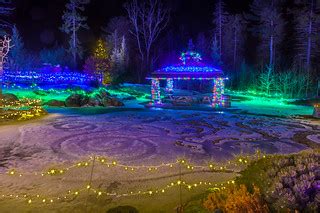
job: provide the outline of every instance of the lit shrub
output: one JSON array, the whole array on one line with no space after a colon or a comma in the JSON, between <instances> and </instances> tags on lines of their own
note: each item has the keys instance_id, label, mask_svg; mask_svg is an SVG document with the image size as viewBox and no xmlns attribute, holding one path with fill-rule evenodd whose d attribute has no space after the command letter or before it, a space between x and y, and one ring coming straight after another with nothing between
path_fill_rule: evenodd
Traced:
<instances>
[{"instance_id":1,"label":"lit shrub","mask_svg":"<svg viewBox=\"0 0 320 213\"><path fill-rule=\"evenodd\" d=\"M251 192L253 184L257 185L261 190L263 196L272 211L288 212L292 211L305 212L319 212L320 208L320 152L314 151L310 152L286 156L273 156L257 161L248 167L236 181L240 184L245 184Z\"/></svg>"},{"instance_id":2,"label":"lit shrub","mask_svg":"<svg viewBox=\"0 0 320 213\"><path fill-rule=\"evenodd\" d=\"M259 213L269 212L267 206L264 202L261 196L260 191L257 187L254 186L253 193L249 193L245 185L241 185L238 187L232 187L225 190L218 191L209 194L207 199L204 203L204 207L208 210L212 211L216 211L240 213L243 212L250 213L261 212Z\"/></svg>"}]
</instances>

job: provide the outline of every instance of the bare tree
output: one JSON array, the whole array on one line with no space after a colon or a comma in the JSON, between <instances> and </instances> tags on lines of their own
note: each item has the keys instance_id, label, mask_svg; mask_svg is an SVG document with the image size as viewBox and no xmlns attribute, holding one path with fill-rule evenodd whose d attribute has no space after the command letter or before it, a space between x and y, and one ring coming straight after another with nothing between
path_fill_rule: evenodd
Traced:
<instances>
[{"instance_id":1,"label":"bare tree","mask_svg":"<svg viewBox=\"0 0 320 213\"><path fill-rule=\"evenodd\" d=\"M62 16L63 24L61 28L62 31L70 35L69 47L69 51L71 52L73 59L73 64L74 68L76 67L77 63L77 57L82 57L82 52L83 52L80 41L79 42L78 35L78 31L82 28L88 29L88 27L86 23L87 18L81 15L80 13L84 11L84 5L89 3L91 1L89 0L70 0L66 5L66 10Z\"/></svg>"},{"instance_id":2,"label":"bare tree","mask_svg":"<svg viewBox=\"0 0 320 213\"><path fill-rule=\"evenodd\" d=\"M0 98L2 95L2 84L3 80L2 78L3 76L4 64L6 61L7 54L9 53L10 47L10 41L11 41L8 37L4 36L4 37L0 39Z\"/></svg>"},{"instance_id":3,"label":"bare tree","mask_svg":"<svg viewBox=\"0 0 320 213\"><path fill-rule=\"evenodd\" d=\"M142 64L145 63L146 69L150 68L151 51L154 44L159 35L162 31L167 25L169 20L169 10L164 7L160 0L151 0L143 1L139 4L137 0L133 0L125 4L125 8L128 14L131 23L133 27L131 32L135 38L140 56ZM137 74L140 82L143 74L142 68Z\"/></svg>"}]
</instances>

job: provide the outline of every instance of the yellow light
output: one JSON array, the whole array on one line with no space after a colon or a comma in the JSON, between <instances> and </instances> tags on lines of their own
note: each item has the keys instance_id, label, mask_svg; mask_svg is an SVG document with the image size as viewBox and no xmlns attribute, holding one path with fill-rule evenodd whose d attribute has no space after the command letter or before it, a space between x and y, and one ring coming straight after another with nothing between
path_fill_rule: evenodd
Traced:
<instances>
[{"instance_id":1,"label":"yellow light","mask_svg":"<svg viewBox=\"0 0 320 213\"><path fill-rule=\"evenodd\" d=\"M50 202L53 203L53 200L51 198Z\"/></svg>"},{"instance_id":2,"label":"yellow light","mask_svg":"<svg viewBox=\"0 0 320 213\"><path fill-rule=\"evenodd\" d=\"M78 195L80 193L77 191L73 194Z\"/></svg>"},{"instance_id":3,"label":"yellow light","mask_svg":"<svg viewBox=\"0 0 320 213\"><path fill-rule=\"evenodd\" d=\"M92 187L89 185L88 184L86 188L89 189Z\"/></svg>"},{"instance_id":4,"label":"yellow light","mask_svg":"<svg viewBox=\"0 0 320 213\"><path fill-rule=\"evenodd\" d=\"M163 193L166 191L163 189L160 191Z\"/></svg>"},{"instance_id":5,"label":"yellow light","mask_svg":"<svg viewBox=\"0 0 320 213\"><path fill-rule=\"evenodd\" d=\"M44 203L47 201L44 199L41 201Z\"/></svg>"},{"instance_id":6,"label":"yellow light","mask_svg":"<svg viewBox=\"0 0 320 213\"><path fill-rule=\"evenodd\" d=\"M180 179L178 182L177 180L177 184L180 185L181 183Z\"/></svg>"},{"instance_id":7,"label":"yellow light","mask_svg":"<svg viewBox=\"0 0 320 213\"><path fill-rule=\"evenodd\" d=\"M112 164L115 165L118 163L115 161L113 161Z\"/></svg>"},{"instance_id":8,"label":"yellow light","mask_svg":"<svg viewBox=\"0 0 320 213\"><path fill-rule=\"evenodd\" d=\"M30 198L28 201L28 204L31 204L32 202L32 200Z\"/></svg>"},{"instance_id":9,"label":"yellow light","mask_svg":"<svg viewBox=\"0 0 320 213\"><path fill-rule=\"evenodd\" d=\"M101 196L102 192L99 191L98 194L98 196Z\"/></svg>"},{"instance_id":10,"label":"yellow light","mask_svg":"<svg viewBox=\"0 0 320 213\"><path fill-rule=\"evenodd\" d=\"M154 193L151 191L147 192L151 195Z\"/></svg>"},{"instance_id":11,"label":"yellow light","mask_svg":"<svg viewBox=\"0 0 320 213\"><path fill-rule=\"evenodd\" d=\"M190 185L188 185L188 189L191 189L193 187Z\"/></svg>"}]
</instances>

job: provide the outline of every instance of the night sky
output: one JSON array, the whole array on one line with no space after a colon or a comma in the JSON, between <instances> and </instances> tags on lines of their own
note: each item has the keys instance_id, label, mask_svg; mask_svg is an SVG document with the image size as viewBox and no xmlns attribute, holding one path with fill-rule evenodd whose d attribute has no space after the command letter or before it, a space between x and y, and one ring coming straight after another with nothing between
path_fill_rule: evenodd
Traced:
<instances>
[{"instance_id":1,"label":"night sky","mask_svg":"<svg viewBox=\"0 0 320 213\"><path fill-rule=\"evenodd\" d=\"M59 28L62 24L61 19L67 0L53 0L49 1L41 0L16 0L16 12L12 16L12 22L16 24L24 40L26 48L36 51L47 47L51 47L55 45L66 45L67 40L64 34L60 32ZM213 27L212 20L215 0L168 0L164 1L171 9L171 15L170 24L173 29L183 27L186 33L191 37L195 37L200 31L209 32ZM125 0L91 0L91 3L86 8L84 15L88 17L88 24L91 30L85 30L81 32L81 38L84 45L92 43L98 37L102 35L101 27L106 26L110 18L116 16L125 16L126 12L123 7ZM230 12L243 12L247 11L250 0L243 0L239 1L229 0L225 1Z\"/></svg>"}]
</instances>

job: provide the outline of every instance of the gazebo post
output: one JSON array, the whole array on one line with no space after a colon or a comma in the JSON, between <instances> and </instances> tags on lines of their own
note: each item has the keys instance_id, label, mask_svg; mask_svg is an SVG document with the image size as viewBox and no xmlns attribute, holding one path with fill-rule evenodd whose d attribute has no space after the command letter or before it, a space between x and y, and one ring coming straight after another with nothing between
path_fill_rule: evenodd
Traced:
<instances>
[{"instance_id":1,"label":"gazebo post","mask_svg":"<svg viewBox=\"0 0 320 213\"><path fill-rule=\"evenodd\" d=\"M151 91L152 103L155 104L159 104L163 103L161 101L160 86L160 82L158 78L152 78L151 81Z\"/></svg>"},{"instance_id":2,"label":"gazebo post","mask_svg":"<svg viewBox=\"0 0 320 213\"><path fill-rule=\"evenodd\" d=\"M213 83L214 83L213 90L212 107L216 108L221 107L223 107L225 105L224 100L224 96L223 98L224 92L224 86L225 86L224 82L224 78L220 78L222 77L218 78L214 78Z\"/></svg>"},{"instance_id":3,"label":"gazebo post","mask_svg":"<svg viewBox=\"0 0 320 213\"><path fill-rule=\"evenodd\" d=\"M173 78L167 78L166 87L166 92L170 93L173 92L173 85L174 81L173 83Z\"/></svg>"}]
</instances>

